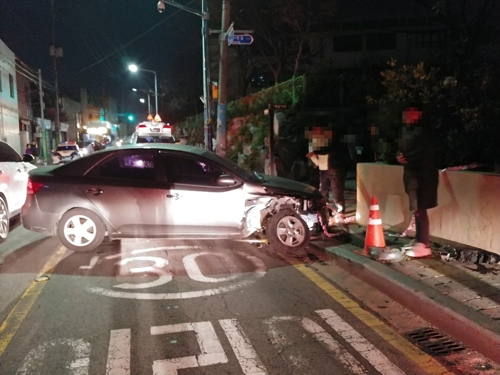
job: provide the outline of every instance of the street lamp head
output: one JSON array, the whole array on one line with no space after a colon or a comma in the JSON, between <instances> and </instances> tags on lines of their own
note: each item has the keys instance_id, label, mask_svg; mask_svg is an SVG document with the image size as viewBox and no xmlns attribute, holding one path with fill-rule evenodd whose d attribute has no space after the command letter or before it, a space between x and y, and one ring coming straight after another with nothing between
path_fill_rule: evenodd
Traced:
<instances>
[{"instance_id":1,"label":"street lamp head","mask_svg":"<svg viewBox=\"0 0 500 375\"><path fill-rule=\"evenodd\" d=\"M163 13L164 12L166 7L165 6L165 5L162 0L160 0L157 5L157 10L158 8L159 13Z\"/></svg>"},{"instance_id":2,"label":"street lamp head","mask_svg":"<svg viewBox=\"0 0 500 375\"><path fill-rule=\"evenodd\" d=\"M138 70L138 69L137 65L133 64L132 64L128 66L128 69L132 72L137 72Z\"/></svg>"},{"instance_id":3,"label":"street lamp head","mask_svg":"<svg viewBox=\"0 0 500 375\"><path fill-rule=\"evenodd\" d=\"M132 91L137 92L137 89L136 88L132 88Z\"/></svg>"},{"instance_id":4,"label":"street lamp head","mask_svg":"<svg viewBox=\"0 0 500 375\"><path fill-rule=\"evenodd\" d=\"M141 103L145 103L145 99L144 98L140 98L139 100Z\"/></svg>"}]
</instances>

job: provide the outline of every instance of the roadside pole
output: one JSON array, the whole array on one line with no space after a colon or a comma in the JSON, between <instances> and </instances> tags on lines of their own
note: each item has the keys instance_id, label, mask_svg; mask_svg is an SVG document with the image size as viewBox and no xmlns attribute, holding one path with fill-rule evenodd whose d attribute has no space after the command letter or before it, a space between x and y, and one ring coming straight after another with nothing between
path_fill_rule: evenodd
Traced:
<instances>
[{"instance_id":1,"label":"roadside pole","mask_svg":"<svg viewBox=\"0 0 500 375\"><path fill-rule=\"evenodd\" d=\"M43 159L47 154L47 143L45 131L44 116L44 102L43 97L44 95L43 90L43 86L41 69L38 69L39 90L40 106L40 114L41 122L40 127L41 141L41 145L39 145L39 158L43 160ZM48 162L48 156L47 158L47 164Z\"/></svg>"},{"instance_id":2,"label":"roadside pole","mask_svg":"<svg viewBox=\"0 0 500 375\"><path fill-rule=\"evenodd\" d=\"M227 39L228 32L230 31L234 32L233 25L228 26L230 19L230 0L223 0L222 9L222 18L220 40L220 54L219 71L218 94L217 128L216 137L216 154L224 158L226 154L227 126L227 57L229 42Z\"/></svg>"}]
</instances>

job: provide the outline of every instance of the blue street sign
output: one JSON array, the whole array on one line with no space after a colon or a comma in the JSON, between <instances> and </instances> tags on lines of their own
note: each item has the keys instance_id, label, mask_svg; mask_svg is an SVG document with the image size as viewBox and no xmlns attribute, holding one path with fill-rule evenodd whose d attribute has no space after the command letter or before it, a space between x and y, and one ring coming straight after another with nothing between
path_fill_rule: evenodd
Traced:
<instances>
[{"instance_id":1,"label":"blue street sign","mask_svg":"<svg viewBox=\"0 0 500 375\"><path fill-rule=\"evenodd\" d=\"M234 36L231 44L238 45L248 45L253 43L253 36L252 36L248 34L236 34Z\"/></svg>"}]
</instances>

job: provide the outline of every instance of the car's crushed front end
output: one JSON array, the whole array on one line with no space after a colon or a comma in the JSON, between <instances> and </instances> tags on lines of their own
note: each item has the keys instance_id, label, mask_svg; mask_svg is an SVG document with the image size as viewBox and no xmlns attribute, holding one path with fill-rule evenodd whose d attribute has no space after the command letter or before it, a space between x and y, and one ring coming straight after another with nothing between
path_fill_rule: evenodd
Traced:
<instances>
[{"instance_id":1,"label":"car's crushed front end","mask_svg":"<svg viewBox=\"0 0 500 375\"><path fill-rule=\"evenodd\" d=\"M308 244L311 235L319 234L327 216L327 210L326 203L318 190L311 186L298 182L273 176L261 175L262 181L259 185L250 185L248 189L251 198L247 199L245 205L245 216L243 221L244 235L248 236L255 233L264 233L270 242L285 249L295 248L302 249Z\"/></svg>"}]
</instances>

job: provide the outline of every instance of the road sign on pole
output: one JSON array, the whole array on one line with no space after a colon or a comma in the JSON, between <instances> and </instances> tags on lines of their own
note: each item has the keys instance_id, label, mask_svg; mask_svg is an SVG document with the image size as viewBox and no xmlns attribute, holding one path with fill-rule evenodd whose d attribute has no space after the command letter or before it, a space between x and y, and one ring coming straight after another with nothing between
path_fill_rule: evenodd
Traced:
<instances>
[{"instance_id":1,"label":"road sign on pole","mask_svg":"<svg viewBox=\"0 0 500 375\"><path fill-rule=\"evenodd\" d=\"M229 45L233 44L236 45L247 45L252 44L254 39L252 35L246 34L235 34L237 35L233 35L233 39L231 43ZM229 43L229 38L228 41Z\"/></svg>"}]
</instances>

